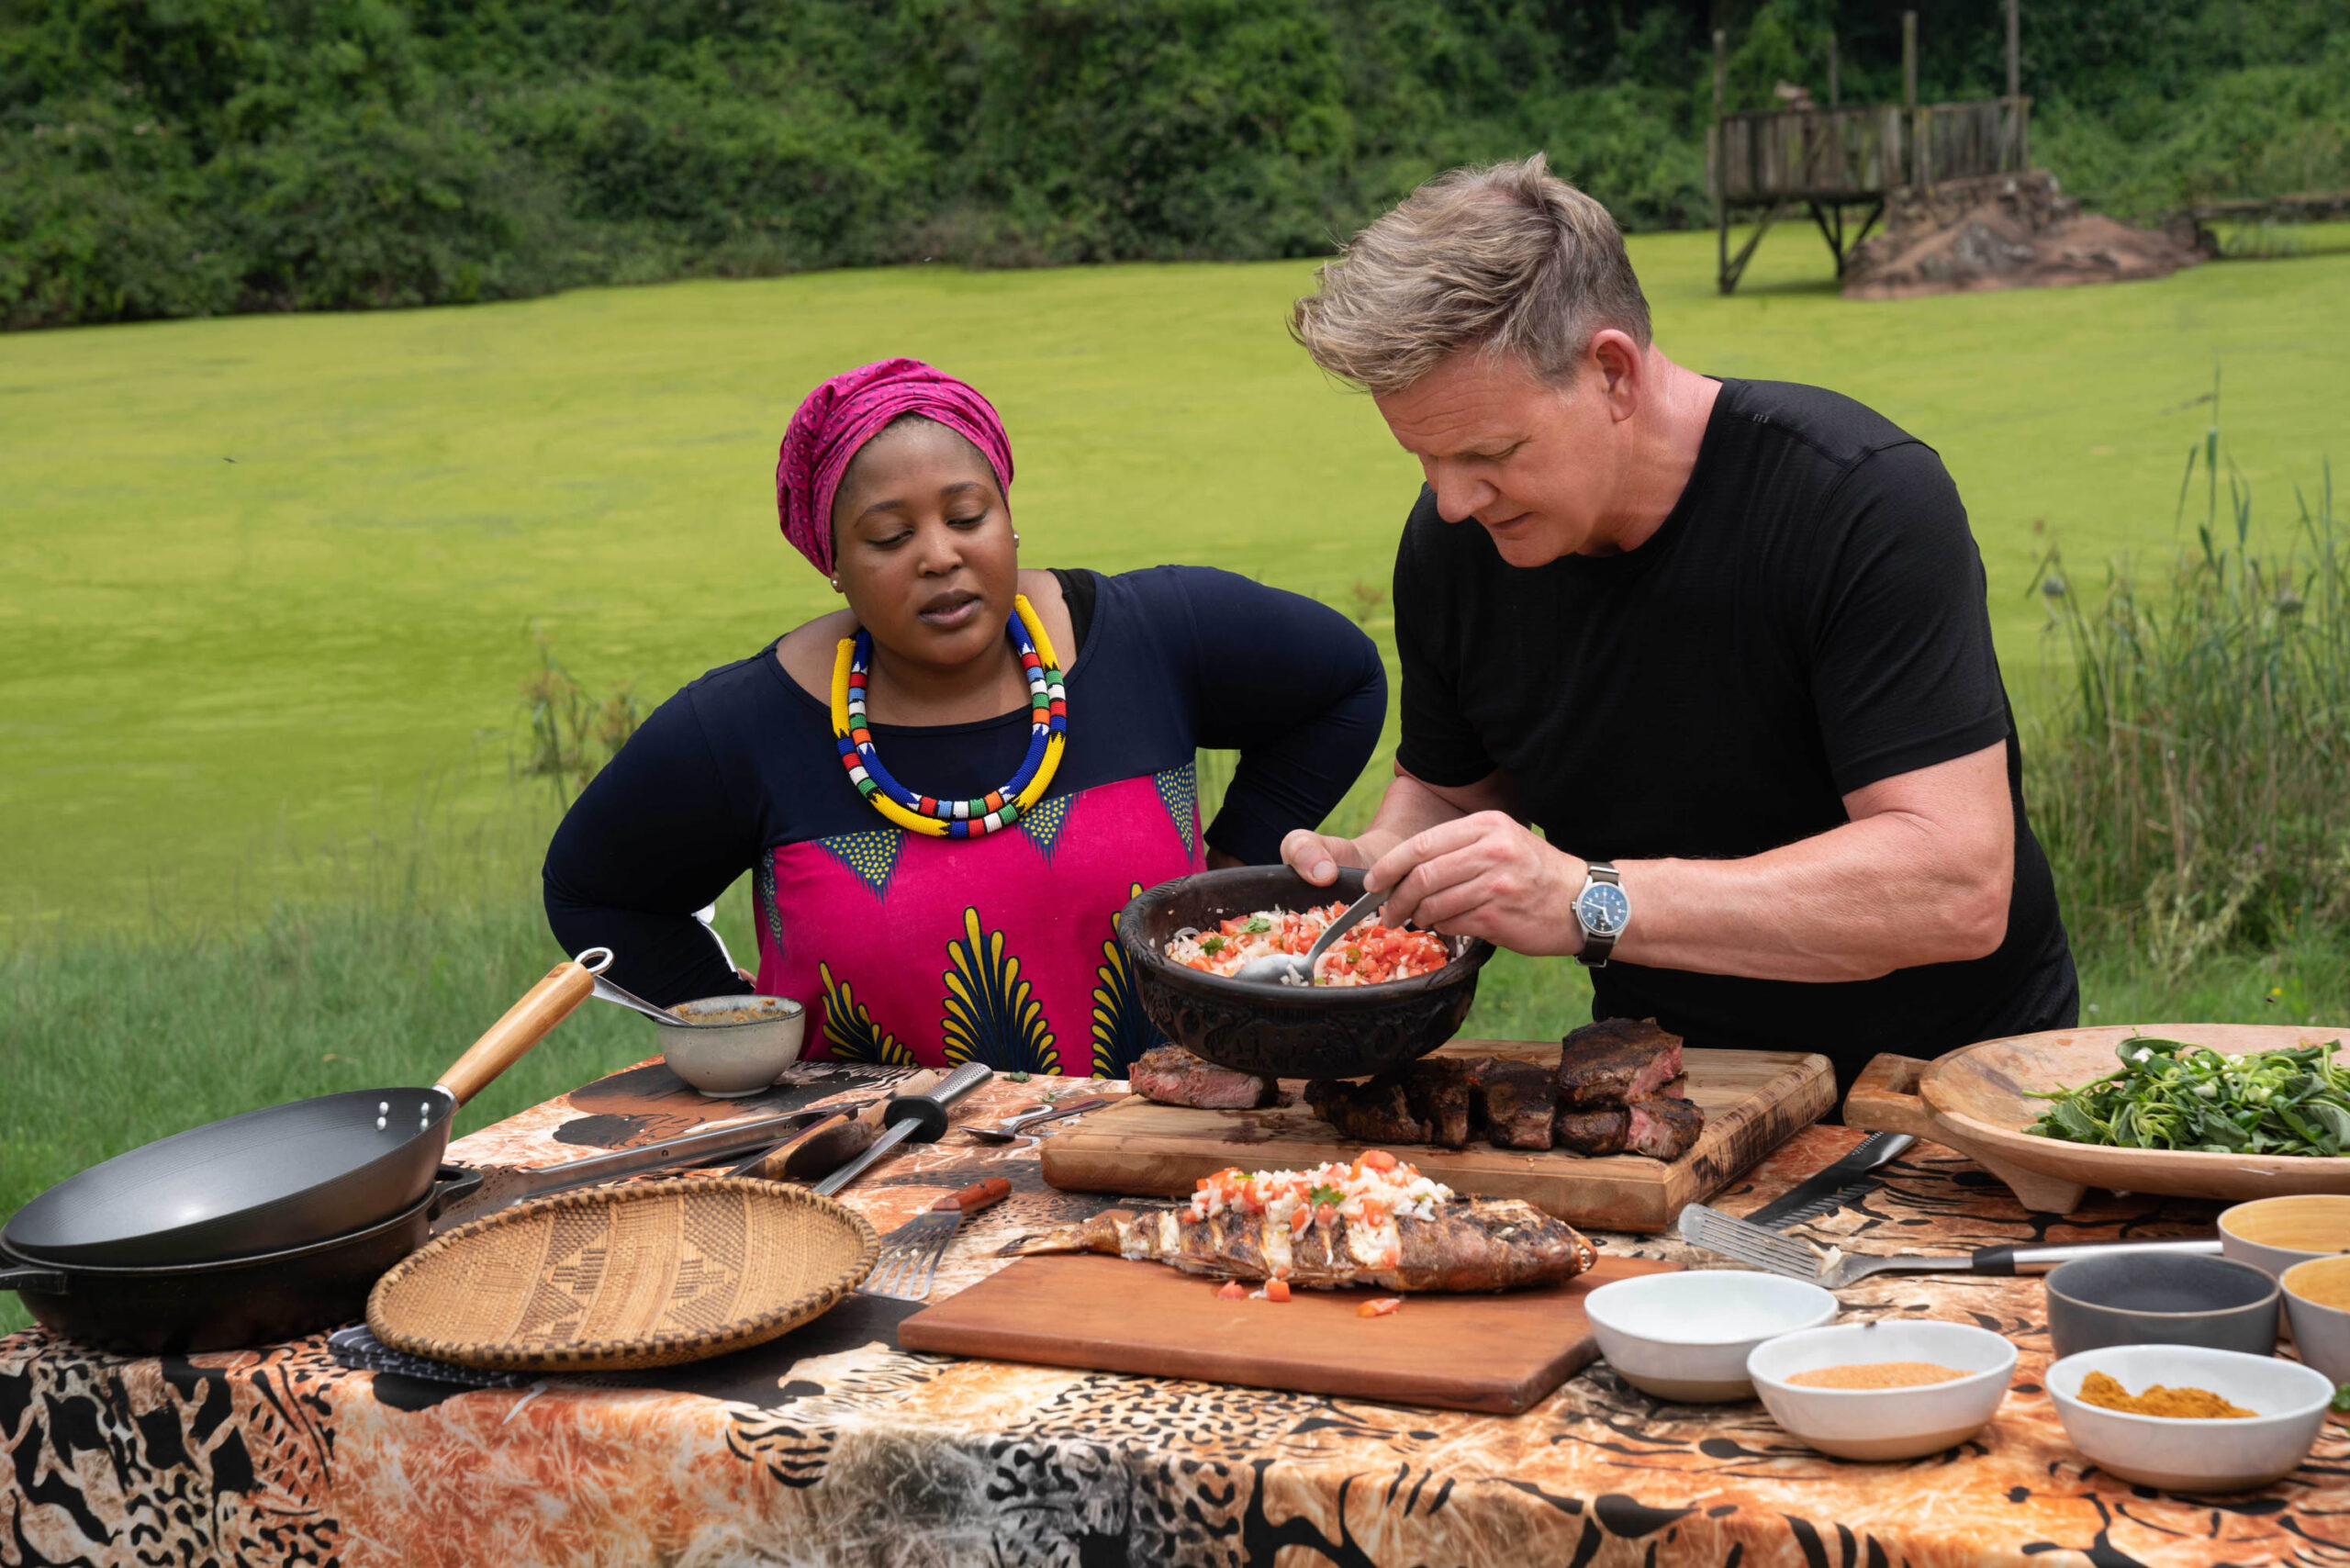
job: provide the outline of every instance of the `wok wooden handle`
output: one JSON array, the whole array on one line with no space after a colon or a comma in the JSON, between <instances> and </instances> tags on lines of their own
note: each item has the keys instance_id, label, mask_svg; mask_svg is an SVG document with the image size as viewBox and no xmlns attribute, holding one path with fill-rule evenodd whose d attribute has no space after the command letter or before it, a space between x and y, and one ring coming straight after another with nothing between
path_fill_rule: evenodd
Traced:
<instances>
[{"instance_id":1,"label":"wok wooden handle","mask_svg":"<svg viewBox=\"0 0 2350 1568\"><path fill-rule=\"evenodd\" d=\"M1930 1139L1937 1137L1932 1114L1917 1091L1929 1062L1892 1054L1881 1054L1874 1058L1857 1077L1846 1098L1842 1116L1847 1126L1868 1130L1897 1132Z\"/></svg>"},{"instance_id":2,"label":"wok wooden handle","mask_svg":"<svg viewBox=\"0 0 2350 1568\"><path fill-rule=\"evenodd\" d=\"M594 976L610 961L610 949L591 949L580 956L593 965L570 960L558 965L483 1034L474 1045L444 1072L434 1087L462 1106L527 1052L593 992Z\"/></svg>"},{"instance_id":3,"label":"wok wooden handle","mask_svg":"<svg viewBox=\"0 0 2350 1568\"><path fill-rule=\"evenodd\" d=\"M976 1213L1002 1200L1008 1195L1011 1185L1007 1178L990 1177L939 1199L931 1206L934 1210L959 1210L966 1215Z\"/></svg>"}]
</instances>

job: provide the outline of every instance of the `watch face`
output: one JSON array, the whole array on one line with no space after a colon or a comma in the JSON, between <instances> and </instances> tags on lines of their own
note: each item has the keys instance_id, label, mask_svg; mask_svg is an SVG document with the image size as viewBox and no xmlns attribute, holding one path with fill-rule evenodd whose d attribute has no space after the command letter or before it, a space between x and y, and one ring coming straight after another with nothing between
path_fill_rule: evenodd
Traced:
<instances>
[{"instance_id":1,"label":"watch face","mask_svg":"<svg viewBox=\"0 0 2350 1568\"><path fill-rule=\"evenodd\" d=\"M1620 934L1628 919L1628 900L1621 888L1612 884L1594 882L1582 891L1575 904L1577 915L1586 931L1595 935L1613 936Z\"/></svg>"}]
</instances>

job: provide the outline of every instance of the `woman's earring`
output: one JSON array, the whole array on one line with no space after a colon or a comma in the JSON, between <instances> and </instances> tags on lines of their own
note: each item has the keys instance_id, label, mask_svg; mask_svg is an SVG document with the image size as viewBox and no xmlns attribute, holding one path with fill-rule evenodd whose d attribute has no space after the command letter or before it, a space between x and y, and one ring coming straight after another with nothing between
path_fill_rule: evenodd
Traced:
<instances>
[{"instance_id":1,"label":"woman's earring","mask_svg":"<svg viewBox=\"0 0 2350 1568\"><path fill-rule=\"evenodd\" d=\"M837 593L841 591L841 586L838 578L836 577L830 579L830 585L833 590Z\"/></svg>"},{"instance_id":2,"label":"woman's earring","mask_svg":"<svg viewBox=\"0 0 2350 1568\"><path fill-rule=\"evenodd\" d=\"M1013 541L1016 548L1021 543L1021 537L1015 530L1013 534Z\"/></svg>"}]
</instances>

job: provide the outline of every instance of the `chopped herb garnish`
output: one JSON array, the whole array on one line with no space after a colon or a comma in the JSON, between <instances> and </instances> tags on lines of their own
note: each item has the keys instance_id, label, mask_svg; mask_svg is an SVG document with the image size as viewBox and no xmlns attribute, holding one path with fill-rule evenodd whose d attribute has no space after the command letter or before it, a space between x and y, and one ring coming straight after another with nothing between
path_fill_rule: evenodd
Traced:
<instances>
[{"instance_id":1,"label":"chopped herb garnish","mask_svg":"<svg viewBox=\"0 0 2350 1568\"><path fill-rule=\"evenodd\" d=\"M1226 944L1222 935L1208 935L1202 939L1200 945L1203 953L1213 956L1221 952Z\"/></svg>"},{"instance_id":2,"label":"chopped herb garnish","mask_svg":"<svg viewBox=\"0 0 2350 1568\"><path fill-rule=\"evenodd\" d=\"M1264 916L1251 916L1243 926L1243 935L1261 935L1270 930L1270 921Z\"/></svg>"}]
</instances>

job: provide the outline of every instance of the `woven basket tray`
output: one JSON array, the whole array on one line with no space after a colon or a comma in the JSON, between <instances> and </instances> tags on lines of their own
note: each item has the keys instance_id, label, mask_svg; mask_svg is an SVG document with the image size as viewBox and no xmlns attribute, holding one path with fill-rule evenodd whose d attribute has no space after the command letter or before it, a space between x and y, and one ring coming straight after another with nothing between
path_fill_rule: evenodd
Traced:
<instances>
[{"instance_id":1,"label":"woven basket tray","mask_svg":"<svg viewBox=\"0 0 2350 1568\"><path fill-rule=\"evenodd\" d=\"M659 1367L726 1353L771 1339L825 1313L864 1280L874 1265L879 1243L869 1225L851 1209L803 1189L732 1176L645 1182L565 1193L526 1203L438 1237L381 1277L369 1297L367 1320L379 1340L396 1350L472 1367L519 1370L619 1370Z\"/></svg>"}]
</instances>

